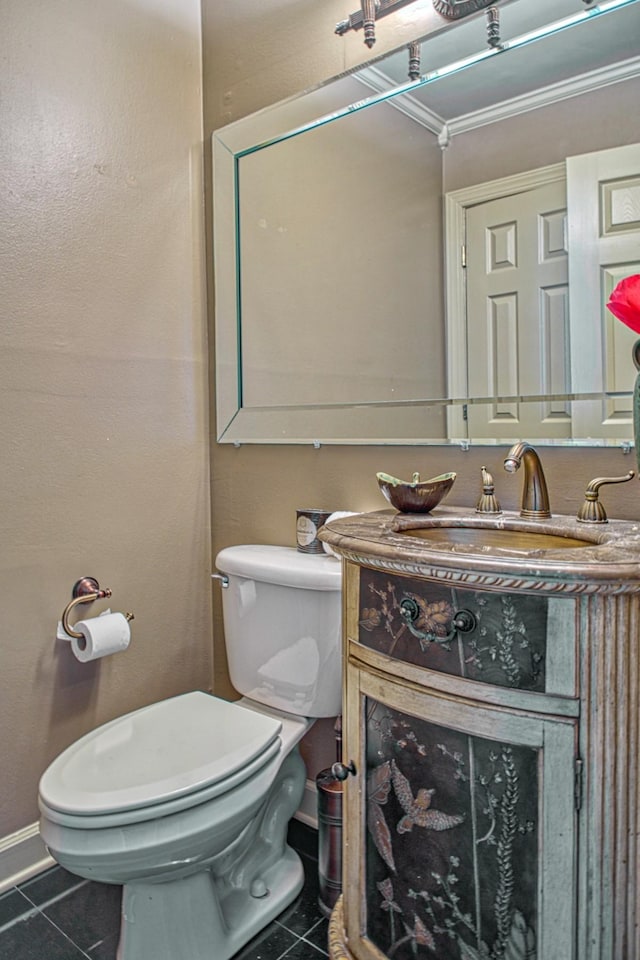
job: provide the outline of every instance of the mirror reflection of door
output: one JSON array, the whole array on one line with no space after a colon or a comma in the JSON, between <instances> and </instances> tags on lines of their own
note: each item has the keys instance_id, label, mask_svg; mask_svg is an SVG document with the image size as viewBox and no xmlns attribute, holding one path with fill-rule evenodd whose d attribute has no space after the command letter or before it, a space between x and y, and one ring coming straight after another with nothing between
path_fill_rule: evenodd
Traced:
<instances>
[{"instance_id":1,"label":"mirror reflection of door","mask_svg":"<svg viewBox=\"0 0 640 960\"><path fill-rule=\"evenodd\" d=\"M552 396L570 393L568 266L566 228L566 184L562 181L541 185L522 192L470 206L466 210L466 288L468 376L469 398L509 398L545 396L543 401L493 400L489 403L468 404L469 433L473 438L492 437L504 440L521 437L569 438L572 434L570 401Z\"/></svg>"},{"instance_id":2,"label":"mirror reflection of door","mask_svg":"<svg viewBox=\"0 0 640 960\"><path fill-rule=\"evenodd\" d=\"M591 153L567 159L567 185L570 214L568 224L571 285L572 379L577 392L602 392L602 398L576 404L574 425L577 436L603 438L632 437L632 391L636 373L631 351L637 335L612 316L605 307L611 292L620 279L640 272L640 143L622 147Z\"/></svg>"}]
</instances>

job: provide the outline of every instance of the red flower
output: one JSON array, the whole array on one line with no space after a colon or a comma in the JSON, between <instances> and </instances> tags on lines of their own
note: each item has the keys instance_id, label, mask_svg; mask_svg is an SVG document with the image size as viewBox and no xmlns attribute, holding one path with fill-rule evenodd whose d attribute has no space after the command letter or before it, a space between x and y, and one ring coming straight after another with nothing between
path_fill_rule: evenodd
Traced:
<instances>
[{"instance_id":1,"label":"red flower","mask_svg":"<svg viewBox=\"0 0 640 960\"><path fill-rule=\"evenodd\" d=\"M625 278L619 282L612 292L607 307L613 315L637 333L640 334L640 273Z\"/></svg>"}]
</instances>

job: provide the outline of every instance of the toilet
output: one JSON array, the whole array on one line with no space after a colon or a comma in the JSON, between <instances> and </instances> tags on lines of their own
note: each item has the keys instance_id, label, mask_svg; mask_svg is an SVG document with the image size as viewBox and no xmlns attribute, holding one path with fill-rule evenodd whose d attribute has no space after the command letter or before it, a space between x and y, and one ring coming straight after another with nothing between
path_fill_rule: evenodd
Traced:
<instances>
[{"instance_id":1,"label":"toilet","mask_svg":"<svg viewBox=\"0 0 640 960\"><path fill-rule=\"evenodd\" d=\"M302 553L289 547L242 545L221 550L215 561L223 583L223 613L230 677L242 699L231 703L198 690L152 704L98 727L69 747L52 762L39 781L40 833L53 858L66 869L87 879L123 885L122 918L117 960L227 960L296 898L304 882L301 860L286 842L288 822L299 807L307 778L297 744L316 718L336 716L341 711L341 566L334 557Z\"/></svg>"}]
</instances>

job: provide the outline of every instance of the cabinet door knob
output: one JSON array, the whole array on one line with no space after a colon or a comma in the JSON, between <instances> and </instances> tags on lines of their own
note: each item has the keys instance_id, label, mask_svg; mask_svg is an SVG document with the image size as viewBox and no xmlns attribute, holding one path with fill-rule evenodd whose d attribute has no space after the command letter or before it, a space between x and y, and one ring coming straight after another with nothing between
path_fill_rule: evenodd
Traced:
<instances>
[{"instance_id":1,"label":"cabinet door knob","mask_svg":"<svg viewBox=\"0 0 640 960\"><path fill-rule=\"evenodd\" d=\"M475 616L472 612L465 609L463 609L455 613L452 623L452 625L458 632L465 633L473 631L477 625L477 621Z\"/></svg>"},{"instance_id":2,"label":"cabinet door knob","mask_svg":"<svg viewBox=\"0 0 640 960\"><path fill-rule=\"evenodd\" d=\"M356 767L352 760L346 765L340 762L335 762L331 768L332 775L338 780L343 781L347 779L349 775L356 775Z\"/></svg>"}]
</instances>

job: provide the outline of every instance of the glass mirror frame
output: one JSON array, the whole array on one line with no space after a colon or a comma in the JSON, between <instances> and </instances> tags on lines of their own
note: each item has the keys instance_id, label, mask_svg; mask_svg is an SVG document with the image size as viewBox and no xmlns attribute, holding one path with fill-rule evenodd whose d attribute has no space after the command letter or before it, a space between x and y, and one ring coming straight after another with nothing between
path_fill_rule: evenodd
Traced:
<instances>
[{"instance_id":1,"label":"glass mirror frame","mask_svg":"<svg viewBox=\"0 0 640 960\"><path fill-rule=\"evenodd\" d=\"M318 115L316 94L348 78L349 74L332 79L319 88L274 105L215 132L212 138L214 179L214 258L216 301L216 361L217 441L234 443L457 444L504 442L487 439L469 441L468 436L424 437L424 422L429 410L451 415L450 422L460 424L467 397L418 399L398 403L385 401L344 405L330 402L303 406L275 406L249 407L243 404L241 353L239 205L239 163L243 157L267 147L431 83L443 76L466 69L473 64L537 39L533 33L499 50L487 49L403 84L381 91L357 101L348 101L331 112ZM590 444L583 440L555 440L556 444ZM596 8L572 19L576 22L600 11ZM610 6L629 5L637 0L615 0ZM572 24L566 22L557 27L564 30ZM596 441L595 445L621 441ZM547 442L536 437L536 444Z\"/></svg>"}]
</instances>

